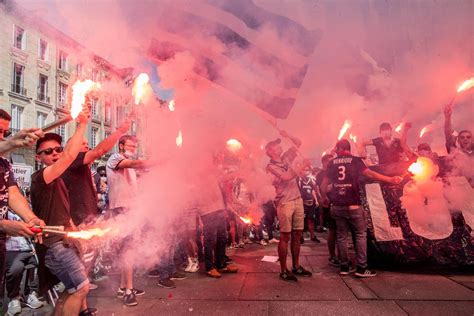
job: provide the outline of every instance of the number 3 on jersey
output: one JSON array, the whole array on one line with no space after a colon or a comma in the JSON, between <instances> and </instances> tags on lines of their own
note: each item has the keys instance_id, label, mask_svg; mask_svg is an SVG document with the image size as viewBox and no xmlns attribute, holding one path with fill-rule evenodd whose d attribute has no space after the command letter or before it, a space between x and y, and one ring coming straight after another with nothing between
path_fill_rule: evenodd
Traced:
<instances>
[{"instance_id":1,"label":"number 3 on jersey","mask_svg":"<svg viewBox=\"0 0 474 316\"><path fill-rule=\"evenodd\" d=\"M338 166L339 176L338 175L338 180L342 180L341 181L345 180L346 176L346 167L344 166Z\"/></svg>"}]
</instances>

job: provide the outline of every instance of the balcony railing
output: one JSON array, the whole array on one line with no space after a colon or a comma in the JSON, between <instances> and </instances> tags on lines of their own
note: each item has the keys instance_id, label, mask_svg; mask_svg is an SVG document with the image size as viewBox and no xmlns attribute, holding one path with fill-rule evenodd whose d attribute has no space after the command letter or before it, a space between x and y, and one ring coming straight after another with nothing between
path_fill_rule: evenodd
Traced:
<instances>
[{"instance_id":1,"label":"balcony railing","mask_svg":"<svg viewBox=\"0 0 474 316\"><path fill-rule=\"evenodd\" d=\"M25 88L19 84L12 84L11 87L11 91L18 94L25 96L27 95L27 89Z\"/></svg>"},{"instance_id":2,"label":"balcony railing","mask_svg":"<svg viewBox=\"0 0 474 316\"><path fill-rule=\"evenodd\" d=\"M37 97L38 100L42 102L48 103L49 105L50 101L50 98L46 93L38 92Z\"/></svg>"}]
</instances>

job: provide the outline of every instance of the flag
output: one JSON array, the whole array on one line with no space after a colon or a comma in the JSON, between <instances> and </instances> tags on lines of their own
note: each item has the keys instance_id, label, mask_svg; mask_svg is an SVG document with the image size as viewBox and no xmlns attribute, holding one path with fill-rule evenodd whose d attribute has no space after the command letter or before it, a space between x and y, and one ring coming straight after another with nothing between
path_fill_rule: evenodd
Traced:
<instances>
[{"instance_id":1,"label":"flag","mask_svg":"<svg viewBox=\"0 0 474 316\"><path fill-rule=\"evenodd\" d=\"M154 60L162 62L174 57L177 53L190 52L196 61L194 72L214 83L219 85L276 118L285 119L291 111L308 69L308 59L313 52L319 38L317 32L308 30L296 21L268 11L254 4L252 0L207 0L199 2L194 1L189 5L178 2L167 12L165 20L158 22L158 29L149 49L149 56Z\"/></svg>"}]
</instances>

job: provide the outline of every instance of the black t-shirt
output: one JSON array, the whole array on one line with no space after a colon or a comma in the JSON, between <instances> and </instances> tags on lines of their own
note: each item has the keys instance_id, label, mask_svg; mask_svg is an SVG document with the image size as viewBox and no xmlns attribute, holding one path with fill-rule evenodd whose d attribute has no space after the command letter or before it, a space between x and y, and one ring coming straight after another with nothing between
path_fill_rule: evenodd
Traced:
<instances>
[{"instance_id":1,"label":"black t-shirt","mask_svg":"<svg viewBox=\"0 0 474 316\"><path fill-rule=\"evenodd\" d=\"M42 219L47 225L71 227L70 221L71 219L70 213L69 194L62 178L60 177L49 184L45 183L43 174L45 169L44 168L32 174L31 197L32 208L35 215ZM50 246L54 243L63 239L62 235L51 234L48 236L43 238L43 242L46 246Z\"/></svg>"},{"instance_id":2,"label":"black t-shirt","mask_svg":"<svg viewBox=\"0 0 474 316\"><path fill-rule=\"evenodd\" d=\"M298 186L300 190L303 201L314 201L315 199L313 195L313 191L315 190L316 184L316 179L312 176L305 176L303 177L298 177Z\"/></svg>"},{"instance_id":3,"label":"black t-shirt","mask_svg":"<svg viewBox=\"0 0 474 316\"><path fill-rule=\"evenodd\" d=\"M394 163L400 161L400 155L403 151L401 144L400 139L396 138L393 139L389 146L386 146L384 142L382 137L372 139L372 142L376 149L376 152L378 156L379 164Z\"/></svg>"},{"instance_id":4,"label":"black t-shirt","mask_svg":"<svg viewBox=\"0 0 474 316\"><path fill-rule=\"evenodd\" d=\"M343 155L331 160L328 166L327 173L329 180L333 185L333 189L328 195L333 205L338 206L361 205L359 182L359 178L362 173L367 167L361 158L350 155Z\"/></svg>"},{"instance_id":5,"label":"black t-shirt","mask_svg":"<svg viewBox=\"0 0 474 316\"><path fill-rule=\"evenodd\" d=\"M64 183L69 192L70 212L72 218L75 225L79 225L96 217L98 212L97 203L97 194L93 183L93 179L89 165L84 165L85 152L81 152L67 170L63 174L61 177L64 181Z\"/></svg>"}]
</instances>

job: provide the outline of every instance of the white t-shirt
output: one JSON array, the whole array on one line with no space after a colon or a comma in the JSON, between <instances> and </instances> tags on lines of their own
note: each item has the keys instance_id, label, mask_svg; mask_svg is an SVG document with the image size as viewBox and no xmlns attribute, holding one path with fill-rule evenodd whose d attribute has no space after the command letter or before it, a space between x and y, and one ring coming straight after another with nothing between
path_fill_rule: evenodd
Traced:
<instances>
[{"instance_id":1,"label":"white t-shirt","mask_svg":"<svg viewBox=\"0 0 474 316\"><path fill-rule=\"evenodd\" d=\"M131 168L118 168L120 162L127 158L122 153L115 153L110 156L107 162L106 168L109 187L109 202L110 208L116 208L120 207L129 208L134 204L138 192L137 177L135 169Z\"/></svg>"}]
</instances>

